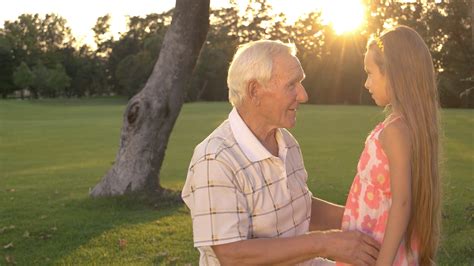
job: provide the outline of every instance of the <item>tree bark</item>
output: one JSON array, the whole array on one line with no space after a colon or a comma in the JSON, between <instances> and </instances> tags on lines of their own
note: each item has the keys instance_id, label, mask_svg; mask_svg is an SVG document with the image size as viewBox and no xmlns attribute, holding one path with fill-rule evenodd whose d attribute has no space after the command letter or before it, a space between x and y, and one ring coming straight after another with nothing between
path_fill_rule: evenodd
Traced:
<instances>
[{"instance_id":1,"label":"tree bark","mask_svg":"<svg viewBox=\"0 0 474 266\"><path fill-rule=\"evenodd\" d=\"M183 104L185 87L190 78L199 54L205 40L209 26L209 8L210 0L177 0L170 27L165 36L158 59L150 76L144 88L130 100L124 114L119 149L114 163L99 183L93 189L90 194L93 197L119 195L137 191L152 192L161 190L159 175L169 138L174 125Z\"/></svg>"}]
</instances>

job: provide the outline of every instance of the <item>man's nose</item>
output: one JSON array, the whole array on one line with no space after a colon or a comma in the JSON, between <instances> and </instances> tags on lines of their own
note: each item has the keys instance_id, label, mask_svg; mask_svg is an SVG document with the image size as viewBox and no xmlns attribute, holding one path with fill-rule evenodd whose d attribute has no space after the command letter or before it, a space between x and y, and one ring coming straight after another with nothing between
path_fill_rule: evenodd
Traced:
<instances>
[{"instance_id":1,"label":"man's nose","mask_svg":"<svg viewBox=\"0 0 474 266\"><path fill-rule=\"evenodd\" d=\"M308 101L308 96L306 91L303 85L301 84L299 84L298 88L297 97L297 101L300 103L304 103Z\"/></svg>"}]
</instances>

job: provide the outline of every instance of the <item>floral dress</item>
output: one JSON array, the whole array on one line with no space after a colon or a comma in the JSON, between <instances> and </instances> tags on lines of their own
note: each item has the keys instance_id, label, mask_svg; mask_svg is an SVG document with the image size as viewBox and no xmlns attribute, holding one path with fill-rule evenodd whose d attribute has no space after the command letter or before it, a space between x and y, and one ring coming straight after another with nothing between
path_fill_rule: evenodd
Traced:
<instances>
[{"instance_id":1,"label":"floral dress","mask_svg":"<svg viewBox=\"0 0 474 266\"><path fill-rule=\"evenodd\" d=\"M351 187L345 207L342 224L342 230L347 231L357 230L365 233L371 236L380 243L382 244L387 223L388 215L392 200L390 185L390 176L388 159L382 148L378 137L386 125L384 122L377 125L367 138L365 143L365 147L360 157L357 167L357 173ZM418 255L416 243L411 244L412 253L407 253L405 246L405 241L402 242L392 265L418 265ZM335 265L345 265L339 262ZM396 118L387 123L394 122Z\"/></svg>"}]
</instances>

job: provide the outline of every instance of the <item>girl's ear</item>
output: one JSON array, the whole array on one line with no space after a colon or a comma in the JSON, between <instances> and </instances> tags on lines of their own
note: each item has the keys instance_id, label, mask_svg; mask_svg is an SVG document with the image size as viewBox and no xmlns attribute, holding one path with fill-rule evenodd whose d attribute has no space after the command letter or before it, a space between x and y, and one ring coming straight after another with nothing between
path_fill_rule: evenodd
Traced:
<instances>
[{"instance_id":1,"label":"girl's ear","mask_svg":"<svg viewBox=\"0 0 474 266\"><path fill-rule=\"evenodd\" d=\"M260 105L260 90L262 89L260 84L257 81L253 80L252 80L248 83L247 88L247 94L249 98L251 101L251 103L257 106Z\"/></svg>"}]
</instances>

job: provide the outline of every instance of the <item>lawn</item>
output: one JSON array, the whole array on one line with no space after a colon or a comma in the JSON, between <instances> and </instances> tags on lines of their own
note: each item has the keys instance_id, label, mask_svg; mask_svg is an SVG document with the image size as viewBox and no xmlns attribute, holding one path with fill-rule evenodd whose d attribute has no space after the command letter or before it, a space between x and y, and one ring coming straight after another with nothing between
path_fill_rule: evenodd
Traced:
<instances>
[{"instance_id":1,"label":"lawn","mask_svg":"<svg viewBox=\"0 0 474 266\"><path fill-rule=\"evenodd\" d=\"M91 199L88 195L89 189L95 185L111 165L118 147L121 122L127 100L102 98L77 100L0 101L0 265L63 265L107 264L122 265L169 265L198 264L198 253L192 246L191 220L185 206L181 204L148 204L142 200L123 197L108 199ZM343 204L354 174L354 169L366 135L383 116L379 108L364 106L326 106L304 105L298 115L297 126L292 131L302 147L306 167L310 177L308 185L316 196ZM474 194L473 190L474 140L474 111L463 109L443 110L444 142L444 199L443 240L439 255L439 265L472 265L474 261ZM162 186L178 190L183 186L189 161L194 147L227 117L230 105L226 103L193 103L184 105L171 137L161 175Z\"/></svg>"}]
</instances>

